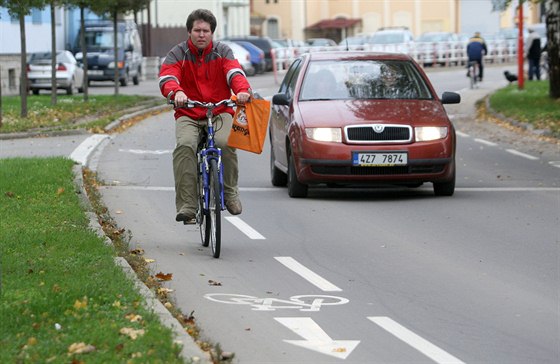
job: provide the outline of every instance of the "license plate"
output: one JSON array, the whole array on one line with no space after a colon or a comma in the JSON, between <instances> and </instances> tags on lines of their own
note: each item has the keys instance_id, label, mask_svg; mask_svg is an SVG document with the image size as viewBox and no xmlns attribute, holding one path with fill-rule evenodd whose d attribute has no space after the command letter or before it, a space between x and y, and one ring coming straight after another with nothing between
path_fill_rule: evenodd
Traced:
<instances>
[{"instance_id":1,"label":"license plate","mask_svg":"<svg viewBox=\"0 0 560 364\"><path fill-rule=\"evenodd\" d=\"M357 152L353 154L353 165L358 166L388 166L407 165L407 152Z\"/></svg>"},{"instance_id":2,"label":"license plate","mask_svg":"<svg viewBox=\"0 0 560 364\"><path fill-rule=\"evenodd\" d=\"M103 70L90 70L89 69L88 74L93 75L103 75Z\"/></svg>"}]
</instances>

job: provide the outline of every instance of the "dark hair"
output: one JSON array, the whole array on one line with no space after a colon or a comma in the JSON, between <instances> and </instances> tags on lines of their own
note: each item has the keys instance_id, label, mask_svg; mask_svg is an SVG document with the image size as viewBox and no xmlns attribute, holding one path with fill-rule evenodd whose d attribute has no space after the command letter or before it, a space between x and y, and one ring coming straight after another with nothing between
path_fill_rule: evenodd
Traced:
<instances>
[{"instance_id":1,"label":"dark hair","mask_svg":"<svg viewBox=\"0 0 560 364\"><path fill-rule=\"evenodd\" d=\"M213 34L217 26L217 21L215 17L212 12L206 9L198 9L191 12L187 19L186 25L188 32L191 32L195 21L200 20L209 23Z\"/></svg>"}]
</instances>

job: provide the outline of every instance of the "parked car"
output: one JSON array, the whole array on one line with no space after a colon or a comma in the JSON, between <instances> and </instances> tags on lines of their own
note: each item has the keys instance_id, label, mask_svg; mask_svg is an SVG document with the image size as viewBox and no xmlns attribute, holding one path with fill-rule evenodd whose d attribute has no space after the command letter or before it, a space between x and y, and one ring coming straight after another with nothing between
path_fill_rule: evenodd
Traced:
<instances>
[{"instance_id":1,"label":"parked car","mask_svg":"<svg viewBox=\"0 0 560 364\"><path fill-rule=\"evenodd\" d=\"M130 20L118 22L117 27L118 31L117 38L118 51L117 52L117 65L115 65L114 48L114 35L112 22L94 20L85 24L85 36L87 52L88 82L93 81L114 81L115 66L117 66L119 71L119 81L122 86L127 86L131 79L135 86L139 84L142 74L142 46L138 28L135 22ZM77 60L82 63L83 56L80 44L80 32L76 39L73 50Z\"/></svg>"},{"instance_id":2,"label":"parked car","mask_svg":"<svg viewBox=\"0 0 560 364\"><path fill-rule=\"evenodd\" d=\"M343 47L347 47L348 49L357 50L365 50L367 46L370 41L370 36L363 34L365 35L357 34L359 35L350 36L345 38L340 41L338 45Z\"/></svg>"},{"instance_id":3,"label":"parked car","mask_svg":"<svg viewBox=\"0 0 560 364\"><path fill-rule=\"evenodd\" d=\"M390 52L409 53L409 52L413 45L414 37L411 31L406 27L400 27L387 27L379 28L373 35L370 40L373 51Z\"/></svg>"},{"instance_id":4,"label":"parked car","mask_svg":"<svg viewBox=\"0 0 560 364\"><path fill-rule=\"evenodd\" d=\"M447 62L457 64L464 55L464 46L460 43L458 34L451 32L425 32L418 37L415 42L416 51L418 55L418 59L423 66L430 66L436 63L443 65Z\"/></svg>"},{"instance_id":5,"label":"parked car","mask_svg":"<svg viewBox=\"0 0 560 364\"><path fill-rule=\"evenodd\" d=\"M226 44L233 50L234 56L238 61L242 67L244 72L248 76L252 76L256 74L256 71L251 62L251 59L249 51L239 44L231 41L220 41Z\"/></svg>"},{"instance_id":6,"label":"parked car","mask_svg":"<svg viewBox=\"0 0 560 364\"><path fill-rule=\"evenodd\" d=\"M281 84L278 93L273 96L269 133L271 149L270 158L271 183L275 186L287 186L290 197L306 197L310 186L320 184L345 186L391 184L416 187L426 182L432 182L435 195L451 196L455 189L455 159L456 141L455 131L442 104L460 103L460 94L447 91L439 98L424 71L410 56L403 54L365 52L361 51L307 52L292 63Z\"/></svg>"},{"instance_id":7,"label":"parked car","mask_svg":"<svg viewBox=\"0 0 560 364\"><path fill-rule=\"evenodd\" d=\"M250 54L251 62L255 69L256 73L260 74L266 72L266 62L264 52L263 50L251 43L246 41L234 41L238 44L245 48Z\"/></svg>"},{"instance_id":8,"label":"parked car","mask_svg":"<svg viewBox=\"0 0 560 364\"><path fill-rule=\"evenodd\" d=\"M313 47L328 47L335 46L337 45L335 41L331 39L327 38L311 38L306 40L307 45Z\"/></svg>"},{"instance_id":9,"label":"parked car","mask_svg":"<svg viewBox=\"0 0 560 364\"><path fill-rule=\"evenodd\" d=\"M68 95L83 91L83 70L79 65L72 53L66 50L56 52L56 88L65 89ZM29 83L28 87L35 95L39 94L40 90L51 90L52 86L52 52L45 52L43 53L34 53L30 55L27 67L27 72Z\"/></svg>"},{"instance_id":10,"label":"parked car","mask_svg":"<svg viewBox=\"0 0 560 364\"><path fill-rule=\"evenodd\" d=\"M253 44L262 49L265 55L266 67L267 72L273 69L272 57L272 53L271 51L274 46L270 38L266 37L248 36L243 37L229 37L225 40L238 41L247 41Z\"/></svg>"}]
</instances>

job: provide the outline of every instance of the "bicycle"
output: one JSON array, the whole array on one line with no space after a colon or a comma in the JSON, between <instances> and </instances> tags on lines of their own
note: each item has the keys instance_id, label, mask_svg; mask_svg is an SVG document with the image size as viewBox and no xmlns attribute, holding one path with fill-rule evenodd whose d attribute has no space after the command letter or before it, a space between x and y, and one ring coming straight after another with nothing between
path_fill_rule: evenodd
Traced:
<instances>
[{"instance_id":1,"label":"bicycle","mask_svg":"<svg viewBox=\"0 0 560 364\"><path fill-rule=\"evenodd\" d=\"M219 258L221 249L221 211L226 210L224 199L223 165L221 157L222 153L221 149L215 145L214 138L215 132L212 120L213 118L213 110L217 107L224 105L231 107L236 105L235 101L229 99L225 99L217 103L203 102L188 99L186 108L202 107L206 109L207 127L202 129L202 131L199 135L199 140L196 153L197 157L197 176L198 204L194 222L199 226L202 244L205 247L211 246L214 258ZM170 93L167 98L169 104L174 105L174 101L170 99L173 93Z\"/></svg>"},{"instance_id":2,"label":"bicycle","mask_svg":"<svg viewBox=\"0 0 560 364\"><path fill-rule=\"evenodd\" d=\"M468 64L468 72L467 74L469 78L470 82L470 88L473 89L475 88L478 80L478 65L477 61L469 61Z\"/></svg>"}]
</instances>

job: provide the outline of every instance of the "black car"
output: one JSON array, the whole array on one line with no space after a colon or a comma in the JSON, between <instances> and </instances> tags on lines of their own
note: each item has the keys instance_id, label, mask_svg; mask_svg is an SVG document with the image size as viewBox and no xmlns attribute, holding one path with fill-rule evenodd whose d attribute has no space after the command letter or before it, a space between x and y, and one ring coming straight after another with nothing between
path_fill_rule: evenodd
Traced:
<instances>
[{"instance_id":1,"label":"black car","mask_svg":"<svg viewBox=\"0 0 560 364\"><path fill-rule=\"evenodd\" d=\"M246 41L251 43L255 45L264 51L265 58L266 64L266 70L270 72L273 68L272 54L272 50L274 47L273 43L271 39L267 37L247 36L243 37L233 37L225 38L226 40L237 41Z\"/></svg>"}]
</instances>

